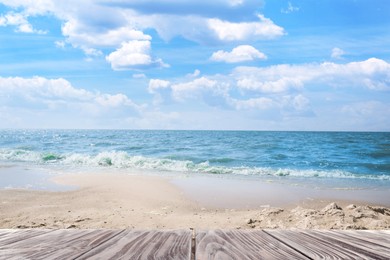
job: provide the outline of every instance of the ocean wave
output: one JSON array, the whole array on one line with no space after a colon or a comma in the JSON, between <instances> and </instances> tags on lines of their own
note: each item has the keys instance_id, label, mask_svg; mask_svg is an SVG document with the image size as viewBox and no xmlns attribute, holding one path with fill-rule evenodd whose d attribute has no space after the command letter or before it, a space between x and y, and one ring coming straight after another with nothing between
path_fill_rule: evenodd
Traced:
<instances>
[{"instance_id":1,"label":"ocean wave","mask_svg":"<svg viewBox=\"0 0 390 260\"><path fill-rule=\"evenodd\" d=\"M54 165L75 167L79 166L96 167L110 167L124 169L137 169L175 172L196 173L219 174L252 175L263 176L289 177L287 176L298 177L327 178L356 179L390 180L390 176L386 175L369 175L355 174L347 171L337 170L299 169L260 167L248 167L244 166L230 167L212 164L213 160L196 163L190 160L178 160L166 158L156 158L141 156L132 156L127 153L122 151L102 152L95 155L91 155L78 153L66 154L60 154L45 152L39 152L17 149L0 149L0 161L7 163L20 162L42 165ZM225 161L230 162L230 160Z\"/></svg>"}]
</instances>

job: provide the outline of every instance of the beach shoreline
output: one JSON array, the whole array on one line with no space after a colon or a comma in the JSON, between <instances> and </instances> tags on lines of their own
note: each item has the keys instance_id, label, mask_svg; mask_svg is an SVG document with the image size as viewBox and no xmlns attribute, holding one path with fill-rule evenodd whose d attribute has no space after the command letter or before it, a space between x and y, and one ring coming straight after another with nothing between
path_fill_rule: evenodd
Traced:
<instances>
[{"instance_id":1,"label":"beach shoreline","mask_svg":"<svg viewBox=\"0 0 390 260\"><path fill-rule=\"evenodd\" d=\"M144 175L140 174L112 173L92 173L62 174L55 177L55 183L79 188L63 191L43 191L15 189L0 189L0 228L122 228L145 229L214 229L218 228L231 229L281 228L336 229L390 229L390 210L387 205L333 197L312 197L308 198L296 196L285 200L289 193L303 188L265 182L261 183L262 192L254 192L244 185L256 184L249 181L242 183L232 180L207 176L202 179L181 175L181 177ZM272 201L267 197L260 196L270 192L276 199ZM236 189L230 187L236 182ZM241 197L236 195L242 193Z\"/></svg>"}]
</instances>

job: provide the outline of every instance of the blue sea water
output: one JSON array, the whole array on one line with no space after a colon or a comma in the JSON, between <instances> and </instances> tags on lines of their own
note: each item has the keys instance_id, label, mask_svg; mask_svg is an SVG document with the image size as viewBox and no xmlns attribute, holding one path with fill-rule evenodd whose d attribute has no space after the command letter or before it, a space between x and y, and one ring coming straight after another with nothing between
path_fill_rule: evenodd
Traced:
<instances>
[{"instance_id":1,"label":"blue sea water","mask_svg":"<svg viewBox=\"0 0 390 260\"><path fill-rule=\"evenodd\" d=\"M256 131L177 131L131 130L0 130L0 165L12 165L37 166L45 168L80 169L91 168L153 171L159 174L169 173L206 174L232 176L240 176L244 178L262 177L288 180L294 178L310 181L325 180L335 180L369 182L375 182L382 186L390 187L390 133L356 132L290 132Z\"/></svg>"}]
</instances>

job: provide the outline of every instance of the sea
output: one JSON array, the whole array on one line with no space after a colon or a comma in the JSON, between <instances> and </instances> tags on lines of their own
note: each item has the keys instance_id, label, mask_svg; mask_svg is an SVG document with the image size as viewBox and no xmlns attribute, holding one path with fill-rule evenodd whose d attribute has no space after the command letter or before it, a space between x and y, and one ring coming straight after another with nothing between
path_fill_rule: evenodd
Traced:
<instances>
[{"instance_id":1,"label":"sea","mask_svg":"<svg viewBox=\"0 0 390 260\"><path fill-rule=\"evenodd\" d=\"M0 188L23 186L27 184L34 188L32 177L23 170L39 169L54 173L60 171L64 172L103 171L163 175L216 176L223 178L256 179L278 182L304 183L314 185L319 184L349 188L390 189L390 132L305 132L283 131L193 131L149 130L32 130L0 130L0 170L13 168L12 178L1 175Z\"/></svg>"}]
</instances>

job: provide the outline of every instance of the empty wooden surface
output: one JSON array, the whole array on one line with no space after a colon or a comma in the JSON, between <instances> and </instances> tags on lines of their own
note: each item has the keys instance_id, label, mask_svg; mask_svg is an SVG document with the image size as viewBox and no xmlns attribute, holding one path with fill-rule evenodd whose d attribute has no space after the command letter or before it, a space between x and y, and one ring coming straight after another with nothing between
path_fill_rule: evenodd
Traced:
<instances>
[{"instance_id":1,"label":"empty wooden surface","mask_svg":"<svg viewBox=\"0 0 390 260\"><path fill-rule=\"evenodd\" d=\"M385 232L381 233L374 231L326 231L306 230L302 231L276 230L266 230L267 233L310 258L313 259L390 259L390 247L389 238L390 234ZM373 237L373 233L379 234Z\"/></svg>"},{"instance_id":2,"label":"empty wooden surface","mask_svg":"<svg viewBox=\"0 0 390 260\"><path fill-rule=\"evenodd\" d=\"M191 259L191 246L192 232L188 231L159 231L155 230L149 231L136 231L126 230L109 241L91 250L80 257L80 259L89 259L93 258L100 259L159 259L163 260L168 259L175 259L182 260Z\"/></svg>"},{"instance_id":3,"label":"empty wooden surface","mask_svg":"<svg viewBox=\"0 0 390 260\"><path fill-rule=\"evenodd\" d=\"M304 256L293 249L287 246L276 239L270 236L262 230L256 231L246 231L230 230L226 231L220 230L211 230L209 231L197 232L196 239L196 255L197 259L279 259L297 259L304 258Z\"/></svg>"},{"instance_id":4,"label":"empty wooden surface","mask_svg":"<svg viewBox=\"0 0 390 260\"><path fill-rule=\"evenodd\" d=\"M345 231L291 230L213 230L203 231L179 230L165 231L151 230L147 231L131 230L113 230L97 229L84 230L14 229L0 230L0 259L184 259L200 259L290 259L390 259L390 231Z\"/></svg>"},{"instance_id":5,"label":"empty wooden surface","mask_svg":"<svg viewBox=\"0 0 390 260\"><path fill-rule=\"evenodd\" d=\"M109 259L190 259L191 255L191 246L192 232L189 230L167 231L144 231L122 230L41 230L28 229L30 230L0 230L0 259Z\"/></svg>"}]
</instances>

